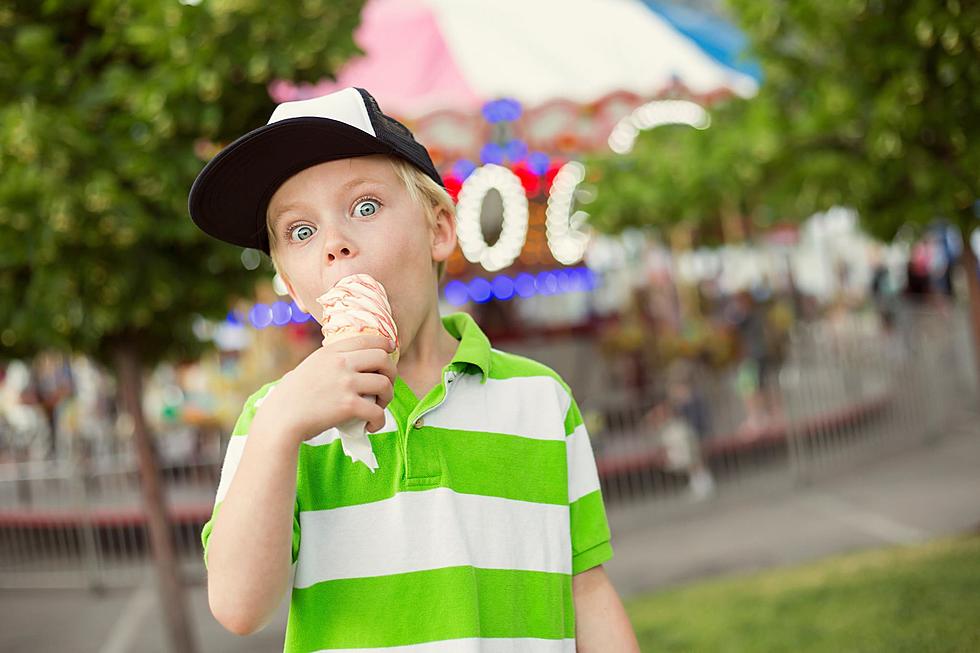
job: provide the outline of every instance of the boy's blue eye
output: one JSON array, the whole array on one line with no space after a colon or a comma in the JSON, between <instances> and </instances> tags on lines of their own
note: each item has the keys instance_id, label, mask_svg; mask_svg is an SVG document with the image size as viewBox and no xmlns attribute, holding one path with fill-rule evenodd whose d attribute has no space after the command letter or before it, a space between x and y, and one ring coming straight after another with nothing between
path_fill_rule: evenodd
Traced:
<instances>
[{"instance_id":1,"label":"boy's blue eye","mask_svg":"<svg viewBox=\"0 0 980 653\"><path fill-rule=\"evenodd\" d=\"M300 240L305 240L312 236L313 228L307 225L299 225L289 230L289 237L292 241L294 235L300 233L304 230L310 230L310 235L306 238L300 238Z\"/></svg>"},{"instance_id":2,"label":"boy's blue eye","mask_svg":"<svg viewBox=\"0 0 980 653\"><path fill-rule=\"evenodd\" d=\"M378 201L371 199L364 199L356 202L354 209L354 215L360 217L369 217L377 212L377 209L380 205Z\"/></svg>"}]
</instances>

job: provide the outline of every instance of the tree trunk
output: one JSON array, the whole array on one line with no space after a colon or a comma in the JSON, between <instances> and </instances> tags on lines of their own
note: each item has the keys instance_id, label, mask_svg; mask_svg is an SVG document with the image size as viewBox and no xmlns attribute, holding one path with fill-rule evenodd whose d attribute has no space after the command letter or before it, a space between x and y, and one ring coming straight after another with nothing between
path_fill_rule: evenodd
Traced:
<instances>
[{"instance_id":1,"label":"tree trunk","mask_svg":"<svg viewBox=\"0 0 980 653\"><path fill-rule=\"evenodd\" d=\"M978 261L970 241L970 233L966 232L963 237L964 243L962 261L966 273L969 301L969 306L975 369L978 381L980 381L980 276L978 276Z\"/></svg>"},{"instance_id":2,"label":"tree trunk","mask_svg":"<svg viewBox=\"0 0 980 653\"><path fill-rule=\"evenodd\" d=\"M192 653L196 650L184 600L182 577L177 562L168 518L165 509L166 504L155 451L142 408L142 369L137 348L132 339L119 342L114 351L120 405L132 416L134 427L134 439L137 455L151 550L157 571L161 606L165 619L165 627L169 634L172 651L182 653Z\"/></svg>"}]
</instances>

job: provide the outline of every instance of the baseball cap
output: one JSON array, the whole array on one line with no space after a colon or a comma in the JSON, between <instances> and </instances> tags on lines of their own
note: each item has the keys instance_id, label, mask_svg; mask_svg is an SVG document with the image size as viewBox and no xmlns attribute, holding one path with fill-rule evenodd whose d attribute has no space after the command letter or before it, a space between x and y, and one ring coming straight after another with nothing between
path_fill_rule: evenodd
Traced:
<instances>
[{"instance_id":1,"label":"baseball cap","mask_svg":"<svg viewBox=\"0 0 980 653\"><path fill-rule=\"evenodd\" d=\"M376 154L386 154L399 157L416 166L440 185L446 187L427 151L404 125L382 112L374 98L363 88L349 87L320 97L278 104L267 124L238 138L218 153L199 173L191 188L188 200L189 213L195 224L206 233L225 242L270 253L266 222L267 206L276 190L293 175L308 167L333 160Z\"/></svg>"}]
</instances>

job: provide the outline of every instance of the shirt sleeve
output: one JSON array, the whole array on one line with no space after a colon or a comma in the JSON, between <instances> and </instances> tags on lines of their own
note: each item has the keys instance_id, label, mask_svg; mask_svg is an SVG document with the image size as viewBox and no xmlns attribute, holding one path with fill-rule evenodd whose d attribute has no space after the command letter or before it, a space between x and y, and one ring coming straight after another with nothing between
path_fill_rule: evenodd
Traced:
<instances>
[{"instance_id":1,"label":"shirt sleeve","mask_svg":"<svg viewBox=\"0 0 980 653\"><path fill-rule=\"evenodd\" d=\"M576 401L571 397L565 421L567 467L568 471L568 490L572 552L572 574L578 574L608 561L613 555L610 531L601 492L597 467L588 432Z\"/></svg>"},{"instance_id":2,"label":"shirt sleeve","mask_svg":"<svg viewBox=\"0 0 980 653\"><path fill-rule=\"evenodd\" d=\"M205 568L207 568L207 559L208 543L215 519L236 472L247 441L249 428L259 405L275 384L271 383L261 388L247 399L240 415L237 420L228 444L222 466L212 514L203 527L201 535ZM294 508L292 531L291 559L294 564L297 560L300 542L299 506L297 498Z\"/></svg>"}]
</instances>

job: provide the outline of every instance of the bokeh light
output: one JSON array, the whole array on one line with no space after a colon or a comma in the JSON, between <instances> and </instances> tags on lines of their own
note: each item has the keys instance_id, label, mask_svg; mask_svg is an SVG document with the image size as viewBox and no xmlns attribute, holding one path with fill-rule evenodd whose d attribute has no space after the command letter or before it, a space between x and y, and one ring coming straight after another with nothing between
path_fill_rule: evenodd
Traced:
<instances>
[{"instance_id":1,"label":"bokeh light","mask_svg":"<svg viewBox=\"0 0 980 653\"><path fill-rule=\"evenodd\" d=\"M292 316L290 304L283 301L276 301L271 306L271 314L273 323L278 326L282 326L290 322Z\"/></svg>"},{"instance_id":2,"label":"bokeh light","mask_svg":"<svg viewBox=\"0 0 980 653\"><path fill-rule=\"evenodd\" d=\"M469 291L465 283L458 280L453 280L448 283L444 290L444 295L447 301L452 305L457 306L461 306L465 304L469 301Z\"/></svg>"},{"instance_id":3,"label":"bokeh light","mask_svg":"<svg viewBox=\"0 0 980 653\"><path fill-rule=\"evenodd\" d=\"M496 299L505 301L510 299L514 294L514 283L512 279L504 274L499 276L495 277L491 284L493 294Z\"/></svg>"},{"instance_id":4,"label":"bokeh light","mask_svg":"<svg viewBox=\"0 0 980 653\"><path fill-rule=\"evenodd\" d=\"M484 303L490 299L492 295L492 288L490 282L480 276L472 280L468 287L470 296L476 303Z\"/></svg>"},{"instance_id":5,"label":"bokeh light","mask_svg":"<svg viewBox=\"0 0 980 653\"><path fill-rule=\"evenodd\" d=\"M532 275L525 273L520 273L515 280L515 290L517 294L523 298L527 298L532 296L536 293L535 280Z\"/></svg>"},{"instance_id":6,"label":"bokeh light","mask_svg":"<svg viewBox=\"0 0 980 653\"><path fill-rule=\"evenodd\" d=\"M268 305L257 303L252 308L249 313L249 320L254 327L260 329L267 327L272 321L272 311Z\"/></svg>"}]
</instances>

